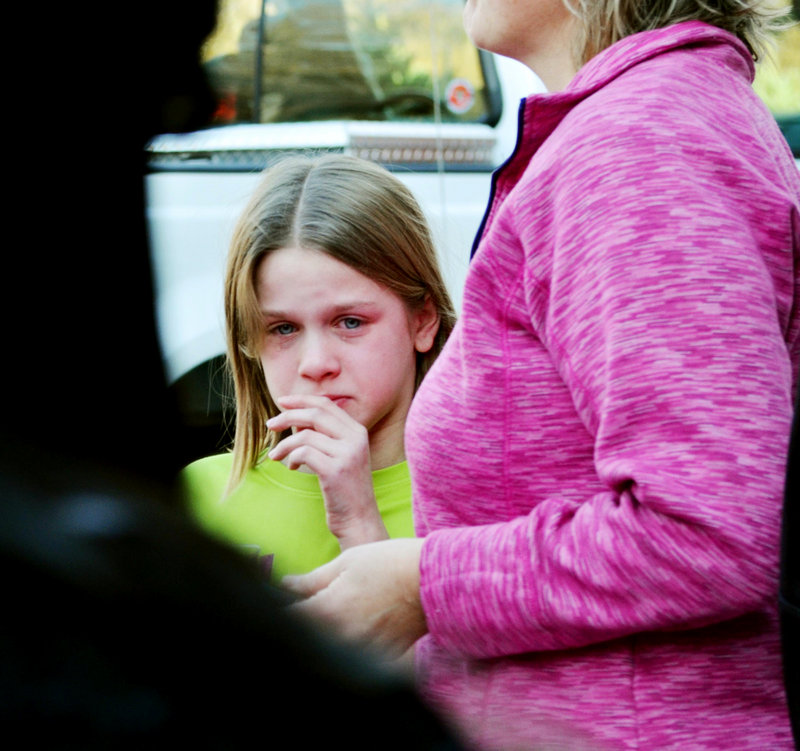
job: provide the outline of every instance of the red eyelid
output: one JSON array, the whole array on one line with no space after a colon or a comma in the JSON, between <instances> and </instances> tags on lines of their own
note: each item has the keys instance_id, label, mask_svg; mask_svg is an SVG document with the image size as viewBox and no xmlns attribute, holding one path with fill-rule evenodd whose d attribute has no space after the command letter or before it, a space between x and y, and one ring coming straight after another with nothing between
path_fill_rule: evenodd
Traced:
<instances>
[{"instance_id":1,"label":"red eyelid","mask_svg":"<svg viewBox=\"0 0 800 751\"><path fill-rule=\"evenodd\" d=\"M371 322L371 317L363 313L339 313L329 321L328 325L337 328L355 331ZM289 326L292 330L283 334L295 333L303 327L299 324L289 320L277 318L270 318L266 317L263 324L266 334L279 334L278 329ZM358 325L351 329L345 325L345 321L355 321ZM324 321L320 320L317 325L322 325Z\"/></svg>"},{"instance_id":2,"label":"red eyelid","mask_svg":"<svg viewBox=\"0 0 800 751\"><path fill-rule=\"evenodd\" d=\"M267 323L265 328L266 328L267 333L279 333L277 330L285 326L288 326L295 330L299 327L295 326L297 325L287 321L277 321L275 322Z\"/></svg>"}]
</instances>

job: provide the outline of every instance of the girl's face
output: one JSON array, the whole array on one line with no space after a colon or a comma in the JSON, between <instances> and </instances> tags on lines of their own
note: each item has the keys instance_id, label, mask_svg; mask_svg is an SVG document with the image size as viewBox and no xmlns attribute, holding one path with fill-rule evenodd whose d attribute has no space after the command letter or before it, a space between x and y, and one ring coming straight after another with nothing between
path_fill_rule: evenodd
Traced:
<instances>
[{"instance_id":1,"label":"girl's face","mask_svg":"<svg viewBox=\"0 0 800 751\"><path fill-rule=\"evenodd\" d=\"M347 265L320 251L290 247L271 252L259 264L256 274L256 292L263 323L261 361L268 389L273 399L290 395L319 395L328 397L369 430L371 441L374 434L383 431L399 436L400 444L406 415L414 392L416 353L430 350L438 325L438 318L430 303L414 314L408 311L403 301L395 294Z\"/></svg>"},{"instance_id":2,"label":"girl's face","mask_svg":"<svg viewBox=\"0 0 800 751\"><path fill-rule=\"evenodd\" d=\"M465 30L476 46L523 62L540 76L550 90L563 88L575 72L572 60L571 38L575 19L567 9L564 0L467 0L463 13Z\"/></svg>"}]
</instances>

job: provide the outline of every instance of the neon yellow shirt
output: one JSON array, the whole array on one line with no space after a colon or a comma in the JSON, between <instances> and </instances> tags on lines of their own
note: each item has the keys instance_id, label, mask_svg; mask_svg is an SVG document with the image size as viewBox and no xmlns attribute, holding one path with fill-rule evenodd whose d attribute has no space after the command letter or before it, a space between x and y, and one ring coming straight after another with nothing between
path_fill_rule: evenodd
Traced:
<instances>
[{"instance_id":1,"label":"neon yellow shirt","mask_svg":"<svg viewBox=\"0 0 800 751\"><path fill-rule=\"evenodd\" d=\"M278 582L284 575L305 573L331 560L340 553L339 542L327 529L324 504L317 476L289 469L279 462L266 460L248 472L240 486L222 501L222 496L231 468L232 454L223 454L204 458L194 462L181 472L181 481L190 511L203 528L211 534L260 557L271 556L271 578ZM373 472L373 481L378 507L390 537L414 537L411 509L411 485L406 461L395 465Z\"/></svg>"}]
</instances>

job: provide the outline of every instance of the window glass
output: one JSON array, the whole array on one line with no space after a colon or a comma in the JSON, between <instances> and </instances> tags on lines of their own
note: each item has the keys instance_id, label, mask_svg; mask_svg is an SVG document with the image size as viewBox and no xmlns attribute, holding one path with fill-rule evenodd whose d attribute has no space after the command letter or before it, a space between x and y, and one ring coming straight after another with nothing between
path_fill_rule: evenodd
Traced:
<instances>
[{"instance_id":1,"label":"window glass","mask_svg":"<svg viewBox=\"0 0 800 751\"><path fill-rule=\"evenodd\" d=\"M770 56L758 64L754 88L774 114L796 156L800 157L800 26L795 25L776 34L775 45Z\"/></svg>"},{"instance_id":2,"label":"window glass","mask_svg":"<svg viewBox=\"0 0 800 751\"><path fill-rule=\"evenodd\" d=\"M492 121L491 98L483 74L482 59L464 32L462 22L463 0L265 0L221 0L217 26L202 48L202 59L218 101L213 124L249 122L283 122L336 119L427 120L482 122Z\"/></svg>"}]
</instances>

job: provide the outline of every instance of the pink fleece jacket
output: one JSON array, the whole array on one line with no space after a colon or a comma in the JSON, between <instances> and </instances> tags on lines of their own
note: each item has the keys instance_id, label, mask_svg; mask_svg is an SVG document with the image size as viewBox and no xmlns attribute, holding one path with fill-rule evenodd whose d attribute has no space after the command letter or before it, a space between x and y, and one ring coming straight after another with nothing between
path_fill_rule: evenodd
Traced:
<instances>
[{"instance_id":1,"label":"pink fleece jacket","mask_svg":"<svg viewBox=\"0 0 800 751\"><path fill-rule=\"evenodd\" d=\"M460 322L411 406L406 435L418 533L424 536L420 594L430 630L417 649L422 691L485 748L678 749L786 749L792 746L783 689L775 608L781 495L799 349L800 175L773 119L750 89L754 68L746 48L728 33L694 21L626 38L588 62L564 92L530 97L521 107L519 147L495 177L494 194L466 284Z\"/></svg>"}]
</instances>

